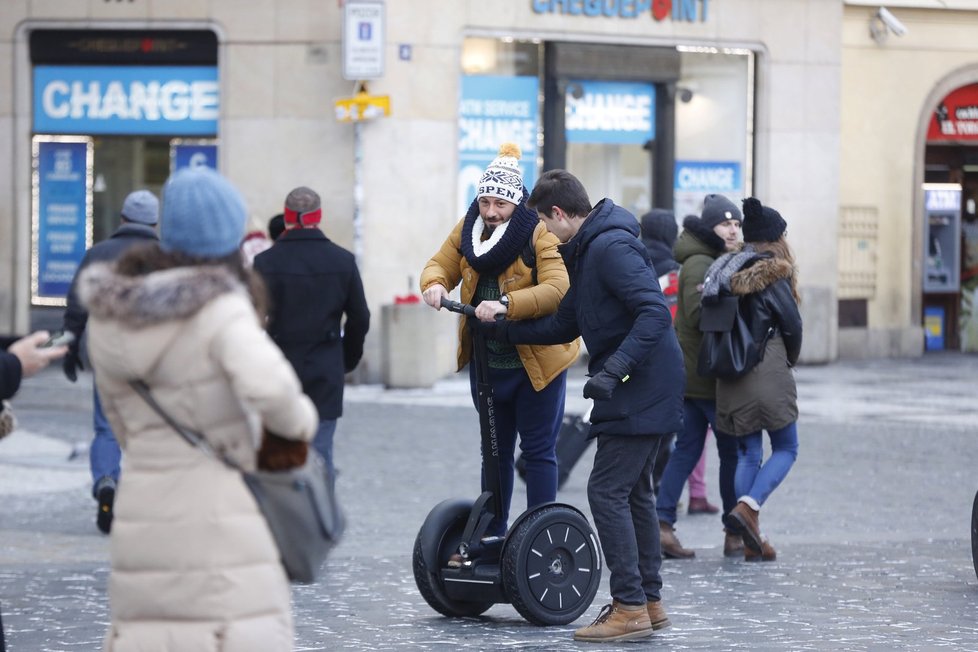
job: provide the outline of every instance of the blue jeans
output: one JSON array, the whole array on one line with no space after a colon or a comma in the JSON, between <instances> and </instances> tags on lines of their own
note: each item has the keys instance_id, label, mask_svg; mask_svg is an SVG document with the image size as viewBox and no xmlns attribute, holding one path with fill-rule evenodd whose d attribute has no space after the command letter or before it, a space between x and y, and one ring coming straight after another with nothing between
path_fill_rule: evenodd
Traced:
<instances>
[{"instance_id":1,"label":"blue jeans","mask_svg":"<svg viewBox=\"0 0 978 652\"><path fill-rule=\"evenodd\" d=\"M335 467L333 459L333 445L335 432L337 425L337 419L328 419L320 422L319 426L312 442L314 448L321 456L325 462L331 476L335 478Z\"/></svg>"},{"instance_id":2,"label":"blue jeans","mask_svg":"<svg viewBox=\"0 0 978 652\"><path fill-rule=\"evenodd\" d=\"M708 427L713 427L719 458L719 486L724 516L735 507L738 495L735 491L734 479L738 464L737 438L719 433L716 428L715 402L710 400L685 398L684 403L684 428L677 436L674 449L662 477L656 502L658 519L673 525L677 519L677 504L687 479L702 455Z\"/></svg>"},{"instance_id":3,"label":"blue jeans","mask_svg":"<svg viewBox=\"0 0 978 652\"><path fill-rule=\"evenodd\" d=\"M493 392L498 453L501 514L497 515L490 524L486 533L490 536L504 536L507 530L514 480L514 458L518 432L522 459L526 462L526 474L527 508L555 501L558 477L555 447L563 417L566 385L566 371L557 376L542 391L536 392L524 368L497 369L489 368L489 379ZM473 400L478 410L478 396L476 388L474 366L470 364L470 384ZM482 490L486 491L485 467L482 468Z\"/></svg>"},{"instance_id":4,"label":"blue jeans","mask_svg":"<svg viewBox=\"0 0 978 652\"><path fill-rule=\"evenodd\" d=\"M611 598L630 605L643 605L648 601L661 600L661 550L651 475L658 448L663 437L657 435L600 435L587 490L590 507L610 575Z\"/></svg>"},{"instance_id":5,"label":"blue jeans","mask_svg":"<svg viewBox=\"0 0 978 652\"><path fill-rule=\"evenodd\" d=\"M771 442L772 454L762 466L763 447L762 432L760 431L739 437L738 444L738 461L735 479L737 497L749 496L762 506L774 490L784 479L797 458L798 442L796 423L792 423L780 429L768 432Z\"/></svg>"},{"instance_id":6,"label":"blue jeans","mask_svg":"<svg viewBox=\"0 0 978 652\"><path fill-rule=\"evenodd\" d=\"M120 469L121 451L110 425L105 416L97 390L94 390L93 411L93 423L95 436L90 447L90 466L93 483L93 497L99 481L105 478L111 478L116 485L119 479Z\"/></svg>"}]
</instances>

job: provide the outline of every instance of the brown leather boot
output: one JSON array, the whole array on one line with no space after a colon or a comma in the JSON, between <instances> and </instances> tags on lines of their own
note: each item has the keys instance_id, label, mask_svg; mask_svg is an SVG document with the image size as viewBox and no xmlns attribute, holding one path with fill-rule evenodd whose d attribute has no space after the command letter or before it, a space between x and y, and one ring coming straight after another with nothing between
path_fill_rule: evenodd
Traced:
<instances>
[{"instance_id":1,"label":"brown leather boot","mask_svg":"<svg viewBox=\"0 0 978 652\"><path fill-rule=\"evenodd\" d=\"M604 606L595 621L589 626L576 630L574 634L574 640L589 642L604 642L630 640L648 637L652 635L653 631L648 611L645 606L634 605L624 605L615 600L612 604Z\"/></svg>"},{"instance_id":2,"label":"brown leather boot","mask_svg":"<svg viewBox=\"0 0 978 652\"><path fill-rule=\"evenodd\" d=\"M659 601L648 601L646 605L651 624L653 630L659 630L669 627L671 623L662 606L661 600Z\"/></svg>"},{"instance_id":3,"label":"brown leather boot","mask_svg":"<svg viewBox=\"0 0 978 652\"><path fill-rule=\"evenodd\" d=\"M744 554L745 548L742 536L738 533L731 532L730 530L725 529L724 546L723 551L724 557L739 557Z\"/></svg>"},{"instance_id":4,"label":"brown leather boot","mask_svg":"<svg viewBox=\"0 0 978 652\"><path fill-rule=\"evenodd\" d=\"M766 536L762 535L762 541L761 552L757 553L745 547L744 554L745 561L751 562L758 561L775 561L777 556L776 551L769 542Z\"/></svg>"},{"instance_id":5,"label":"brown leather boot","mask_svg":"<svg viewBox=\"0 0 978 652\"><path fill-rule=\"evenodd\" d=\"M743 502L738 502L734 509L730 512L729 517L741 526L741 533L745 547L749 548L756 553L760 554L762 551L762 545L761 534L759 528L759 512L755 510Z\"/></svg>"},{"instance_id":6,"label":"brown leather boot","mask_svg":"<svg viewBox=\"0 0 978 652\"><path fill-rule=\"evenodd\" d=\"M676 536L672 525L664 521L659 521L660 529L660 544L662 556L671 559L689 559L695 557L695 551L684 548Z\"/></svg>"},{"instance_id":7,"label":"brown leather boot","mask_svg":"<svg viewBox=\"0 0 978 652\"><path fill-rule=\"evenodd\" d=\"M714 514L719 513L720 508L710 503L706 497L690 497L687 513L690 514Z\"/></svg>"}]
</instances>

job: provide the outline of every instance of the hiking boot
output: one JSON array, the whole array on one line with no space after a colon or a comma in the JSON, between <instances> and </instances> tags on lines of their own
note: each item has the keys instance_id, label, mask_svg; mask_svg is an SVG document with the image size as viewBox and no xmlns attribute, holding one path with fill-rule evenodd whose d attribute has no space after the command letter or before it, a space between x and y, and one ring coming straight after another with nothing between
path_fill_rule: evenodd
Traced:
<instances>
[{"instance_id":1,"label":"hiking boot","mask_svg":"<svg viewBox=\"0 0 978 652\"><path fill-rule=\"evenodd\" d=\"M762 550L762 545L761 534L759 528L759 513L744 502L738 502L736 506L729 514L729 518L736 522L741 528L741 532L745 547L749 548L756 553L761 554Z\"/></svg>"},{"instance_id":2,"label":"hiking boot","mask_svg":"<svg viewBox=\"0 0 978 652\"><path fill-rule=\"evenodd\" d=\"M106 534L110 533L113 516L113 507L116 490L116 482L110 477L104 477L97 482L95 494L98 504L98 508L96 520L97 527L102 533Z\"/></svg>"},{"instance_id":3,"label":"hiking boot","mask_svg":"<svg viewBox=\"0 0 978 652\"><path fill-rule=\"evenodd\" d=\"M644 638L652 635L653 630L648 611L644 605L625 605L615 600L612 604L604 606L595 621L589 626L576 630L574 634L574 640L590 642L606 642L630 640Z\"/></svg>"},{"instance_id":4,"label":"hiking boot","mask_svg":"<svg viewBox=\"0 0 978 652\"><path fill-rule=\"evenodd\" d=\"M707 497L694 497L689 499L689 504L687 512L689 514L714 514L719 513L720 508L708 502Z\"/></svg>"},{"instance_id":5,"label":"hiking boot","mask_svg":"<svg viewBox=\"0 0 978 652\"><path fill-rule=\"evenodd\" d=\"M660 545L663 558L676 559L689 559L695 557L695 551L684 548L676 536L672 525L664 521L659 521L660 531Z\"/></svg>"},{"instance_id":6,"label":"hiking boot","mask_svg":"<svg viewBox=\"0 0 978 652\"><path fill-rule=\"evenodd\" d=\"M744 559L749 562L762 561L775 561L777 556L776 551L769 542L766 536L762 535L761 553L757 553L746 547L744 551Z\"/></svg>"},{"instance_id":7,"label":"hiking boot","mask_svg":"<svg viewBox=\"0 0 978 652\"><path fill-rule=\"evenodd\" d=\"M735 533L725 529L724 546L723 553L725 557L739 557L744 554L745 548L742 536L738 533Z\"/></svg>"},{"instance_id":8,"label":"hiking boot","mask_svg":"<svg viewBox=\"0 0 978 652\"><path fill-rule=\"evenodd\" d=\"M648 601L646 606L652 629L657 630L663 629L669 627L671 623L663 608L661 601Z\"/></svg>"}]
</instances>

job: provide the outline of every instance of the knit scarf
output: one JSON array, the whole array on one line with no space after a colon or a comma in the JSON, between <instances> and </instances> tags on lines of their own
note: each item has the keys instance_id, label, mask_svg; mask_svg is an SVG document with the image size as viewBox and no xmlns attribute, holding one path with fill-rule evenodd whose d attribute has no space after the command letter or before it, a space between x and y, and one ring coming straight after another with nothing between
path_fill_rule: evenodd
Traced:
<instances>
[{"instance_id":1,"label":"knit scarf","mask_svg":"<svg viewBox=\"0 0 978 652\"><path fill-rule=\"evenodd\" d=\"M746 244L740 252L726 253L715 260L709 268L704 279L702 297L702 302L709 303L721 294L731 294L730 281L733 275L756 260L768 257L767 255L758 253L751 244Z\"/></svg>"},{"instance_id":2,"label":"knit scarf","mask_svg":"<svg viewBox=\"0 0 978 652\"><path fill-rule=\"evenodd\" d=\"M461 252L473 269L480 274L498 275L514 262L530 239L538 221L538 215L526 207L527 194L524 188L523 197L508 221L495 228L487 240L482 241L485 225L479 214L478 199L474 200L467 211L463 224L460 247Z\"/></svg>"}]
</instances>

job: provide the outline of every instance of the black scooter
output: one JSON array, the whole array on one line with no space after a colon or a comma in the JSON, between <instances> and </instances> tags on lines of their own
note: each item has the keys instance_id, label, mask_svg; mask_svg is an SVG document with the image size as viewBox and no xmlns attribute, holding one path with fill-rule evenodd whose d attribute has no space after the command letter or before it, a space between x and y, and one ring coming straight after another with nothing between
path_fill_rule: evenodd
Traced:
<instances>
[{"instance_id":1,"label":"black scooter","mask_svg":"<svg viewBox=\"0 0 978 652\"><path fill-rule=\"evenodd\" d=\"M973 563L977 577L978 575L978 493L976 493L973 504L971 524L971 536Z\"/></svg>"},{"instance_id":2,"label":"black scooter","mask_svg":"<svg viewBox=\"0 0 978 652\"><path fill-rule=\"evenodd\" d=\"M495 515L501 513L498 449L494 415L493 391L488 381L488 363L485 337L476 326L473 306L443 299L441 307L468 316L473 343L473 361L475 365L481 433L482 458L487 488L476 501L461 499L446 499L431 510L417 536L413 554L414 577L421 595L434 610L448 617L478 616L497 603L511 603L528 622L541 626L569 624L579 617L590 607L600 582L601 554L597 539L584 514L568 504L550 503L528 510L517 517L504 538L484 539L487 527ZM460 552L461 566L449 567L449 557Z\"/></svg>"}]
</instances>

